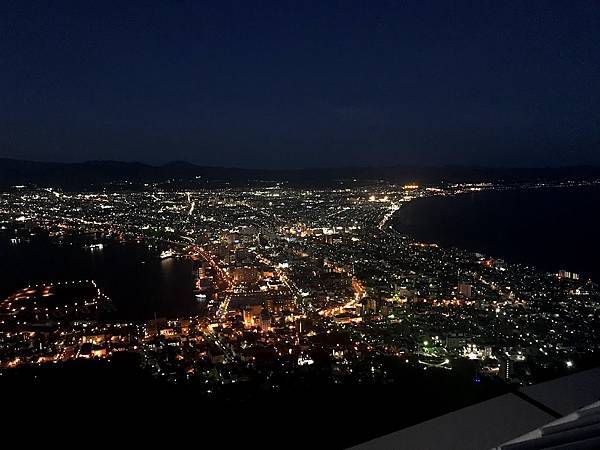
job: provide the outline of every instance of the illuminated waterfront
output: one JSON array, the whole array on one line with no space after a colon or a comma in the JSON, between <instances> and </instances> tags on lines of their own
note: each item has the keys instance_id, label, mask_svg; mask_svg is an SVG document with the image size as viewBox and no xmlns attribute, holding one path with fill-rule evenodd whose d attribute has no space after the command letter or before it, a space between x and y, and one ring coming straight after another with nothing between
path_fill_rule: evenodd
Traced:
<instances>
[{"instance_id":1,"label":"illuminated waterfront","mask_svg":"<svg viewBox=\"0 0 600 450\"><path fill-rule=\"evenodd\" d=\"M597 223L586 213L590 208L595 209L600 203L600 187L579 187L571 188L499 191L470 193L451 197L421 199L412 203L396 213L392 223L395 229L418 240L437 243L444 246L453 246L500 257L512 262L530 264L544 270L556 272L562 268L592 277L593 281L600 281L600 236L597 232Z\"/></svg>"},{"instance_id":2,"label":"illuminated waterfront","mask_svg":"<svg viewBox=\"0 0 600 450\"><path fill-rule=\"evenodd\" d=\"M193 295L193 270L191 261L179 258L160 259L158 248L148 248L148 243L120 242L114 239L104 239L102 248L89 248L90 238L74 237L61 240L48 238L41 235L28 238L29 242L22 240L17 244L12 244L6 235L0 240L0 253L7 262L0 274L0 296L4 298L14 291L30 284L87 279L94 279L115 304L114 318L130 320L140 320L153 318L155 314L159 317L173 317L198 313L200 309Z\"/></svg>"}]
</instances>

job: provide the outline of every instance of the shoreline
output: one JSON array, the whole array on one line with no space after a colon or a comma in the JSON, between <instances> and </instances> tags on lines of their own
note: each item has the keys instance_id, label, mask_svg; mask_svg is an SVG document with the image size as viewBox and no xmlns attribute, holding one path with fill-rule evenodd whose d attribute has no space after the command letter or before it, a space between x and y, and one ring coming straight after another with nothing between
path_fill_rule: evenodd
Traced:
<instances>
[{"instance_id":1,"label":"shoreline","mask_svg":"<svg viewBox=\"0 0 600 450\"><path fill-rule=\"evenodd\" d=\"M118 239L113 236L101 236L98 241L103 244L103 249L92 249L81 238L86 233L77 233L68 237L41 236L33 242L23 242L16 245L24 245L28 247L27 254L32 254L37 246L38 251L44 252L43 265L59 261L56 268L36 270L30 273L22 271L23 286L5 284L3 299L27 285L52 283L71 280L80 277L95 279L102 290L110 293L116 308L113 319L135 322L144 322L153 318L155 309L158 317L173 318L195 315L197 302L193 295L194 283L194 270L191 264L189 274L184 267L173 267L172 264L181 264L180 257L162 261L159 256L160 241L153 241L150 249L151 240ZM79 268L73 277L67 276L67 269L60 257L67 257L78 264ZM117 273L111 266L116 260L126 257L125 271L116 277ZM153 287L143 286L139 287L131 286L123 291L118 287L154 278ZM190 283L189 287L190 297L185 294L186 288L181 288L176 279L187 279L189 275ZM177 286L174 292L168 286ZM167 292L172 292L167 297L162 296ZM18 264L25 267L25 261Z\"/></svg>"},{"instance_id":2,"label":"shoreline","mask_svg":"<svg viewBox=\"0 0 600 450\"><path fill-rule=\"evenodd\" d=\"M551 262L552 268L531 260L522 260L513 249L504 253L492 250L499 245L488 237L487 242L473 240L469 245L462 245L460 237L469 235L469 229L462 234L458 235L452 232L442 237L439 232L437 237L419 235L418 230L424 229L416 226L414 222L420 223L425 222L424 216L415 214L412 218L413 223L409 226L416 229L407 229L406 225L399 225L398 221L403 220L402 214L407 214L406 210L409 206L427 209L433 207L429 205L423 206L426 201L435 202L445 198L450 202L458 200L462 201L469 195L478 197L507 194L520 195L527 195L555 191L560 191L562 195L568 195L568 191L577 190L588 190L600 192L600 184L596 183L578 185L499 187L468 192L449 193L439 194L417 198L405 203L396 209L388 221L388 229L402 236L414 241L434 244L447 248L452 248L493 258L501 258L512 264L527 266L548 273L556 273L560 270L569 269L569 261L563 261ZM592 280L597 281L599 269L591 267L583 268L579 267L577 271L589 276ZM456 218L452 214L448 214L448 207L446 204L441 214L449 222ZM539 235L532 226L530 237ZM425 211L426 216L432 216L431 211ZM423 233L436 233L430 229ZM481 200L475 199L475 203ZM457 205L458 209L463 205Z\"/></svg>"}]
</instances>

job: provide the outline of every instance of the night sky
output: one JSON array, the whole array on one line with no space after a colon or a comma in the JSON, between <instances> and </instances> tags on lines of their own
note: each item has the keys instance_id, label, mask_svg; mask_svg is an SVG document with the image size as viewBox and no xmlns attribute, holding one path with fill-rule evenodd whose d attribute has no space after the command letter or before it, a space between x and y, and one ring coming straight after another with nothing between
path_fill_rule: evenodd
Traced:
<instances>
[{"instance_id":1,"label":"night sky","mask_svg":"<svg viewBox=\"0 0 600 450\"><path fill-rule=\"evenodd\" d=\"M204 165L274 168L281 167L381 166L394 164L524 166L600 164L600 1L356 1L189 1L137 2L132 0L86 2L3 0L0 4L0 156L24 159L68 161L107 159L161 163L180 159Z\"/></svg>"}]
</instances>

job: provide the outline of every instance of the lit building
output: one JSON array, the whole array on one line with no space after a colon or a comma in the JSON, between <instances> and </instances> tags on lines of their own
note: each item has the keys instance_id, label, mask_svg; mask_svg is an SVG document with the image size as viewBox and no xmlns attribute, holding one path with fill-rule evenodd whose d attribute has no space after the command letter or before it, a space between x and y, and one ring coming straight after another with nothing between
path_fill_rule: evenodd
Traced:
<instances>
[{"instance_id":1,"label":"lit building","mask_svg":"<svg viewBox=\"0 0 600 450\"><path fill-rule=\"evenodd\" d=\"M508 381L512 378L513 373L514 369L513 362L510 358L503 356L498 358L500 364L500 368L499 375L503 380Z\"/></svg>"},{"instance_id":2,"label":"lit building","mask_svg":"<svg viewBox=\"0 0 600 450\"><path fill-rule=\"evenodd\" d=\"M472 288L471 284L463 282L459 282L458 285L458 290L459 294L466 298L471 298L472 296Z\"/></svg>"}]
</instances>

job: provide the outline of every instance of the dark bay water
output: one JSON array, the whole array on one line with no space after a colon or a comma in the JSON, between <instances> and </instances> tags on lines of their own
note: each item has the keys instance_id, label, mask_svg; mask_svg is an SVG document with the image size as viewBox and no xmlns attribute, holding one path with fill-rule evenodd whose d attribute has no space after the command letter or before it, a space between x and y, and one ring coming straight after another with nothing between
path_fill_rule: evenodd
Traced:
<instances>
[{"instance_id":1,"label":"dark bay water","mask_svg":"<svg viewBox=\"0 0 600 450\"><path fill-rule=\"evenodd\" d=\"M579 187L575 188L550 188L546 189L479 192L451 197L438 197L422 199L409 204L398 211L392 222L394 228L401 233L422 241L434 242L444 246L454 246L503 258L509 261L534 265L544 270L553 271L564 269L590 276L595 281L600 281L600 187Z\"/></svg>"},{"instance_id":2,"label":"dark bay water","mask_svg":"<svg viewBox=\"0 0 600 450\"><path fill-rule=\"evenodd\" d=\"M195 313L200 309L193 295L193 270L191 261L182 259L173 259L159 260L157 249L150 249L145 245L133 242L123 243L111 240L103 241L104 246L102 250L90 250L80 241L60 243L56 240L38 236L29 243L11 244L9 238L3 238L0 244L0 256L3 262L0 272L0 298L4 298L12 292L30 284L52 281L64 281L82 279L94 279L100 288L112 299L116 309L114 316L120 319L139 320L153 318L155 313L159 317L173 317Z\"/></svg>"}]
</instances>

